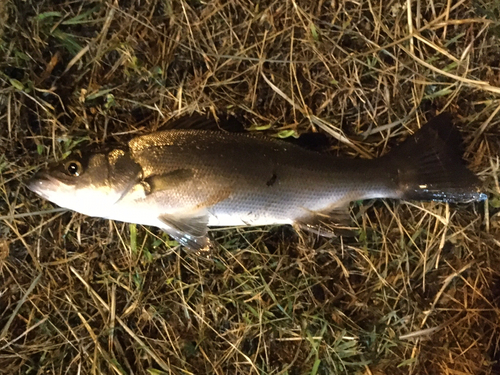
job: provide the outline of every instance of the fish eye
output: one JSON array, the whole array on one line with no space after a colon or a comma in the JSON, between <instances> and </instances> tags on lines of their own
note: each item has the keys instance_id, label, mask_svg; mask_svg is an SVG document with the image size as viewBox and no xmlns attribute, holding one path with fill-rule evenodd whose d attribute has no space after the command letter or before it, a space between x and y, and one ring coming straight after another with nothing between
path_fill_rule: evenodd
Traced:
<instances>
[{"instance_id":1,"label":"fish eye","mask_svg":"<svg viewBox=\"0 0 500 375\"><path fill-rule=\"evenodd\" d=\"M82 172L82 167L80 162L76 161L71 161L66 164L66 170L69 175L77 177L78 175L79 177Z\"/></svg>"}]
</instances>

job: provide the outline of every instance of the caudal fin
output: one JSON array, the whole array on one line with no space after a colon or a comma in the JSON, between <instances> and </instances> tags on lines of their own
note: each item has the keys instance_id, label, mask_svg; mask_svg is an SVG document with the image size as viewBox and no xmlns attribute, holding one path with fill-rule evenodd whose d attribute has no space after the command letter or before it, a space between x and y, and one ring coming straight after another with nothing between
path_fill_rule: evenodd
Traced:
<instances>
[{"instance_id":1,"label":"caudal fin","mask_svg":"<svg viewBox=\"0 0 500 375\"><path fill-rule=\"evenodd\" d=\"M397 184L399 188L401 198L408 200L429 200L449 202L458 202L477 201L486 199L486 195L480 191L480 181L471 171L466 168L462 155L462 140L459 132L453 125L452 118L449 113L443 113L433 119L386 156L391 159L390 163L396 167L397 173Z\"/></svg>"}]
</instances>

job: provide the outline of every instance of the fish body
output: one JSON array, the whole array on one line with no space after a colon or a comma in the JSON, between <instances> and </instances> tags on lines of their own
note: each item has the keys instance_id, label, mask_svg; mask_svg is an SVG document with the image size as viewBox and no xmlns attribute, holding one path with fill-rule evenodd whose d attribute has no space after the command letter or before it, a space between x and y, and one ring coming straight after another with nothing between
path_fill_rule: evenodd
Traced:
<instances>
[{"instance_id":1,"label":"fish body","mask_svg":"<svg viewBox=\"0 0 500 375\"><path fill-rule=\"evenodd\" d=\"M197 249L207 246L207 227L250 225L254 226L278 224L311 225L337 212L346 213L350 202L364 199L383 198L456 201L482 200L486 197L478 190L478 180L462 163L461 156L450 142L455 133L449 115L441 115L429 123L392 152L380 158L371 160L335 157L331 155L312 151L279 140L242 133L181 129L158 132L133 138L125 148L91 154L69 159L36 175L29 183L29 188L43 197L61 206L91 216L160 227L188 248Z\"/></svg>"}]
</instances>

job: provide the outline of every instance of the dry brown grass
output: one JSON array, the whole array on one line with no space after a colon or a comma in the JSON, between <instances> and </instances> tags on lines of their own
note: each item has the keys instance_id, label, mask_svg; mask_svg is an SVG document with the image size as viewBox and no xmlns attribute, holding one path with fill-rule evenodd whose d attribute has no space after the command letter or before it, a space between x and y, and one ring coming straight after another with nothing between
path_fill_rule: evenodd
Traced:
<instances>
[{"instance_id":1,"label":"dry brown grass","mask_svg":"<svg viewBox=\"0 0 500 375\"><path fill-rule=\"evenodd\" d=\"M500 100L500 0L453 1L449 0L337 1L276 0L268 1L135 0L116 2L8 0L0 3L0 374L369 374L500 374L499 330L500 256L499 120ZM324 131L333 137L332 153L368 157L378 155L442 110L454 112L461 122L471 168L479 174L491 199L487 205L451 206L437 203L361 202L358 223L363 233L358 241L301 240L289 227L218 230L219 251L209 260L180 252L159 230L97 219L59 210L28 191L22 182L41 164L65 154L80 142L122 141L134 133L153 131L174 117L195 112L230 112L257 126L271 125L270 133Z\"/></svg>"}]
</instances>

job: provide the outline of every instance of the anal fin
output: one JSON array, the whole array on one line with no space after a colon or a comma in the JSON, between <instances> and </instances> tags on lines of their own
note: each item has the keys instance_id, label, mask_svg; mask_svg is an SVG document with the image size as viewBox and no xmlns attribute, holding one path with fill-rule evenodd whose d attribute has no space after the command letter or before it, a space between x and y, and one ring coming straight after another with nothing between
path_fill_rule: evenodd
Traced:
<instances>
[{"instance_id":1,"label":"anal fin","mask_svg":"<svg viewBox=\"0 0 500 375\"><path fill-rule=\"evenodd\" d=\"M349 209L349 206L342 207L338 207L330 211L326 214L322 213L314 213L294 222L294 227L314 234L322 237L331 238L342 236L355 236L355 229L352 225L352 221Z\"/></svg>"}]
</instances>

